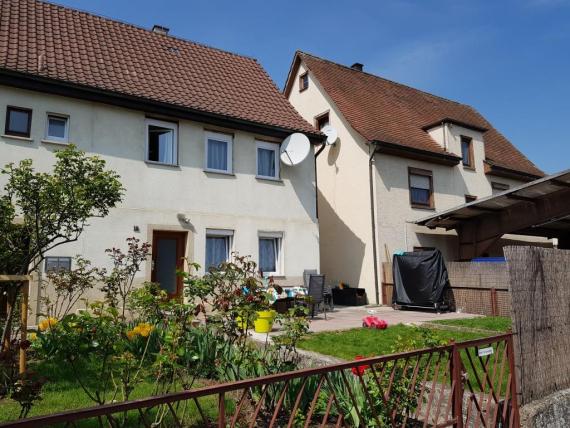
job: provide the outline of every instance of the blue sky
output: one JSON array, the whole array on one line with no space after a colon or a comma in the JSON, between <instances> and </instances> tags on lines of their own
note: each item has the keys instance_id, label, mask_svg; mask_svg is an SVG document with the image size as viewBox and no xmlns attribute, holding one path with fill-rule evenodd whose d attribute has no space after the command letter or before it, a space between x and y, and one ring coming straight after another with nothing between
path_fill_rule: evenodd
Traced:
<instances>
[{"instance_id":1,"label":"blue sky","mask_svg":"<svg viewBox=\"0 0 570 428\"><path fill-rule=\"evenodd\" d=\"M156 23L170 28L170 34L257 58L281 88L295 50L300 49L344 64L363 63L366 71L474 106L539 167L550 173L570 167L570 0L437 0L398 1L370 0L287 0L208 0L58 0L59 3L149 28Z\"/></svg>"}]
</instances>

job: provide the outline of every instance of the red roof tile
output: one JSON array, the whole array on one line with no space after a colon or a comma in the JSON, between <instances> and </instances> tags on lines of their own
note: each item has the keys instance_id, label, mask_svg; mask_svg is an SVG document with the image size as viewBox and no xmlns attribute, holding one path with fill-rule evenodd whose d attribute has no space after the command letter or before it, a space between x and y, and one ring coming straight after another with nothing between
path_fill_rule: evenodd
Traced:
<instances>
[{"instance_id":1,"label":"red roof tile","mask_svg":"<svg viewBox=\"0 0 570 428\"><path fill-rule=\"evenodd\" d=\"M483 130L486 157L490 164L536 176L544 176L543 172L539 169L518 150L472 107L427 93L368 73L356 70L300 51L297 58L302 60L332 99L353 128L369 141L380 141L441 154L446 153L429 135L424 129L429 126L447 120Z\"/></svg>"},{"instance_id":2,"label":"red roof tile","mask_svg":"<svg viewBox=\"0 0 570 428\"><path fill-rule=\"evenodd\" d=\"M282 94L260 64L254 59L169 36L160 34L120 22L52 4L31 0L0 0L0 70L5 69L163 103L263 125L316 134L314 128L299 115Z\"/></svg>"}]
</instances>

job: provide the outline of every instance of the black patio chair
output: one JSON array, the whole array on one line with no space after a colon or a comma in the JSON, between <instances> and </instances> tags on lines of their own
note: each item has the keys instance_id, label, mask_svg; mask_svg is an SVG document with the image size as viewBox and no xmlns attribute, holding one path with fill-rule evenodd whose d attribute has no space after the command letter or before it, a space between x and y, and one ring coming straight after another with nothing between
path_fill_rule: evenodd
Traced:
<instances>
[{"instance_id":1,"label":"black patio chair","mask_svg":"<svg viewBox=\"0 0 570 428\"><path fill-rule=\"evenodd\" d=\"M325 299L325 275L317 275L311 274L309 278L309 283L307 295L307 299L311 312L311 317L314 318L315 312L321 304L324 310L325 319L327 319Z\"/></svg>"}]
</instances>

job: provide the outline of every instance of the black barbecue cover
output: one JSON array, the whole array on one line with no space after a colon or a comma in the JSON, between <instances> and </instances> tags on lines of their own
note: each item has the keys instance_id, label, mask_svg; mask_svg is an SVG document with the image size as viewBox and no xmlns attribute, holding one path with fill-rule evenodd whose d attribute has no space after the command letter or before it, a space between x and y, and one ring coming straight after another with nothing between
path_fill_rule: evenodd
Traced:
<instances>
[{"instance_id":1,"label":"black barbecue cover","mask_svg":"<svg viewBox=\"0 0 570 428\"><path fill-rule=\"evenodd\" d=\"M405 306L405 305L426 307L433 307L437 304L443 303L444 293L449 284L448 273L441 253L438 249L428 251L408 252L401 255L394 255L393 260L393 273L394 285L392 303Z\"/></svg>"}]
</instances>

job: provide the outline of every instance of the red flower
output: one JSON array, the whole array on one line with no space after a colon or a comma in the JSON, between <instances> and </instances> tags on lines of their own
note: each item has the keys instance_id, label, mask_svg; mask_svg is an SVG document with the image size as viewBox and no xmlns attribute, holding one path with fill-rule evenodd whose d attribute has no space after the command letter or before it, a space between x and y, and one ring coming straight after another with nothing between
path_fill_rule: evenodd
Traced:
<instances>
[{"instance_id":1,"label":"red flower","mask_svg":"<svg viewBox=\"0 0 570 428\"><path fill-rule=\"evenodd\" d=\"M368 365L362 365L360 366L352 367L352 373L356 376L363 375L366 369L370 368L369 367ZM355 360L361 360L366 358L360 355L356 355L358 356L355 356Z\"/></svg>"}]
</instances>

